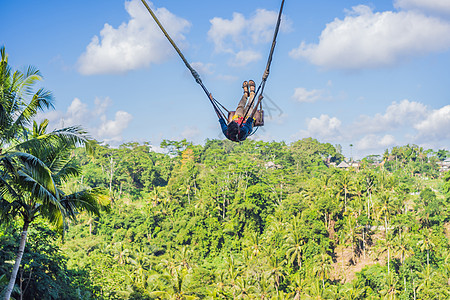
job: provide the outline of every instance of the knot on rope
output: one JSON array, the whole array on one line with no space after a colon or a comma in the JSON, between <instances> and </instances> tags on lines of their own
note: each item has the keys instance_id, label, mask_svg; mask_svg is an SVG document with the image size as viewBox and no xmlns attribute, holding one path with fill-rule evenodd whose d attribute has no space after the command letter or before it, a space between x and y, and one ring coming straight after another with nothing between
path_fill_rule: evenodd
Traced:
<instances>
[{"instance_id":1,"label":"knot on rope","mask_svg":"<svg viewBox=\"0 0 450 300\"><path fill-rule=\"evenodd\" d=\"M269 75L269 70L265 70L265 71L262 78L263 81L266 81Z\"/></svg>"},{"instance_id":2,"label":"knot on rope","mask_svg":"<svg viewBox=\"0 0 450 300\"><path fill-rule=\"evenodd\" d=\"M201 84L202 82L200 77L198 73L193 69L192 68L191 73L198 84Z\"/></svg>"}]
</instances>

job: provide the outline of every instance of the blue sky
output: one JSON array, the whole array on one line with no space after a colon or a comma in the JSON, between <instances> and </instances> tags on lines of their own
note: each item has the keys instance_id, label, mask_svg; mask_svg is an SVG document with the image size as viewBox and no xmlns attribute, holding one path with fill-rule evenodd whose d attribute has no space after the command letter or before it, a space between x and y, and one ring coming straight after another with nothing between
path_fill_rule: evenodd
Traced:
<instances>
[{"instance_id":1,"label":"blue sky","mask_svg":"<svg viewBox=\"0 0 450 300\"><path fill-rule=\"evenodd\" d=\"M286 0L282 23L270 73L265 90L265 124L252 138L257 140L293 142L309 136L342 147L344 155L358 158L371 154L382 154L385 149L399 145L416 144L427 149L450 149L450 87L448 80L450 61L450 0L335 1L331 0L303 1ZM32 64L40 69L44 78L41 85L54 93L56 109L39 116L49 119L53 127L81 125L95 138L111 145L132 141L142 142L147 141L156 146L164 139L177 140L186 139L200 145L208 139L222 138L217 118L202 89L195 82L180 59L154 23L140 0L20 1L1 0L0 44L6 47L10 65L17 70ZM149 3L215 98L233 111L242 93L242 81L253 79L259 84L266 64L277 14L281 1L275 0L223 1L177 0L155 1Z\"/></svg>"}]
</instances>

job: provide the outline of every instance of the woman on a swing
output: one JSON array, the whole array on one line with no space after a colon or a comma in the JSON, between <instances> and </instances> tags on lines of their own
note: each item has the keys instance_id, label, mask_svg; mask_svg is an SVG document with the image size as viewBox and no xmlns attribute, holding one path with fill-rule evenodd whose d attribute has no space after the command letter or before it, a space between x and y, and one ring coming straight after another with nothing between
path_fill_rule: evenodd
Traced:
<instances>
[{"instance_id":1,"label":"woman on a swing","mask_svg":"<svg viewBox=\"0 0 450 300\"><path fill-rule=\"evenodd\" d=\"M213 106L215 111L218 116L222 131L229 140L237 142L245 140L248 136L252 134L253 126L263 126L263 111L258 112L256 125L254 117L258 106L263 98L262 94L263 94L265 83L269 74L269 71L276 43L276 39L278 34L285 0L282 0L280 8L273 38L271 50L270 50L265 72L263 76L262 81L258 88L257 92L259 93L258 101L254 101L255 95L255 82L252 80L243 82L244 95L239 103L232 119L227 125L223 113L218 106L219 105L223 107L209 92L202 82L199 75L191 66L175 43L169 35L145 0L141 0L156 23L169 41L193 76L196 81L203 89Z\"/></svg>"},{"instance_id":2,"label":"woman on a swing","mask_svg":"<svg viewBox=\"0 0 450 300\"><path fill-rule=\"evenodd\" d=\"M218 114L219 118L219 122L223 133L229 140L236 142L244 141L251 133L253 129L254 121L254 115L257 110L253 108L255 93L255 83L253 80L249 80L249 82L245 81L243 83L243 88L244 92L242 97L237 107L234 115L231 121L227 125L223 117ZM245 120L243 118L248 116Z\"/></svg>"}]
</instances>

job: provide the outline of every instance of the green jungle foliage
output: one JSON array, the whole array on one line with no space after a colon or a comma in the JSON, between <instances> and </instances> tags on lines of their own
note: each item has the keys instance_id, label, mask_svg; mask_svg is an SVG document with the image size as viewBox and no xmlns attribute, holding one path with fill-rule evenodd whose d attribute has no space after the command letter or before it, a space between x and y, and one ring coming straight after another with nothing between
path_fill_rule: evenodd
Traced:
<instances>
[{"instance_id":1,"label":"green jungle foliage","mask_svg":"<svg viewBox=\"0 0 450 300\"><path fill-rule=\"evenodd\" d=\"M164 141L160 144L167 154L153 152L149 144L128 143L116 148L99 145L88 139L86 132L77 126L46 132L48 119L39 124L34 121L38 112L53 107L53 96L48 90L33 88L42 78L39 70L31 66L23 72L13 70L9 65L5 47L0 47L0 294L3 299L62 299L450 299L450 172L442 173L440 163L450 156L447 150L425 150L415 145L397 146L381 155L371 155L345 169L337 167L344 160L339 147L310 138L291 143L246 141L238 144L227 141L208 140L203 147L185 141Z\"/></svg>"},{"instance_id":2,"label":"green jungle foliage","mask_svg":"<svg viewBox=\"0 0 450 300\"><path fill-rule=\"evenodd\" d=\"M414 145L397 147L381 156L371 156L362 160L358 167L342 169L336 167L344 158L333 145L308 138L288 145L284 143L247 141L239 144L218 140L208 140L204 146L190 144L186 141L165 141L160 145L167 150L167 154L152 152L149 144L127 143L118 148L96 145L93 155L87 155L83 149L77 149L73 155L82 168L82 175L66 182L64 188L70 190L80 186L108 189L112 200L111 211L100 217L82 213L71 223L63 241L57 239L51 227L40 221L31 231L19 275L15 296L21 291L25 299L446 299L450 297L450 219L450 173L439 173L437 162L442 160L436 152L426 151ZM1 227L0 275L9 276L19 237L18 231L10 227ZM0 278L0 290L6 285Z\"/></svg>"}]
</instances>

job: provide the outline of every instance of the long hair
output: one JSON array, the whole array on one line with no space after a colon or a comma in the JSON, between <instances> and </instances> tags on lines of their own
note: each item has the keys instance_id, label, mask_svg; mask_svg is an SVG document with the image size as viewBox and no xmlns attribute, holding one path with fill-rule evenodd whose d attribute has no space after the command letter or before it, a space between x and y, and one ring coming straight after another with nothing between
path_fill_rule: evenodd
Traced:
<instances>
[{"instance_id":1,"label":"long hair","mask_svg":"<svg viewBox=\"0 0 450 300\"><path fill-rule=\"evenodd\" d=\"M238 141L240 140L239 136L240 132L240 127L238 123L233 121L228 124L227 132L227 136L230 140L234 141Z\"/></svg>"}]
</instances>

